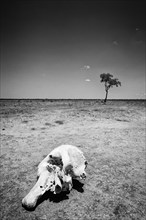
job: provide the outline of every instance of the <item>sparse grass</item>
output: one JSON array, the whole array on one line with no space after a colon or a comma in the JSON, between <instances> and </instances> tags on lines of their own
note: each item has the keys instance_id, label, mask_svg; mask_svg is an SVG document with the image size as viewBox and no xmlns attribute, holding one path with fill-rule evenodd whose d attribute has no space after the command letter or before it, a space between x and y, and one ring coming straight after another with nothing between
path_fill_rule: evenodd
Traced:
<instances>
[{"instance_id":1,"label":"sparse grass","mask_svg":"<svg viewBox=\"0 0 146 220\"><path fill-rule=\"evenodd\" d=\"M23 219L32 220L41 220L45 219L54 220L135 220L144 220L146 215L145 170L145 102L123 101L108 101L106 105L102 105L100 102L86 101L58 101L54 100L41 102L41 100L35 101L12 100L10 101L5 101L2 106L1 121L1 175L0 219L5 220L19 220ZM88 175L84 184L74 183L74 188L69 194L65 195L62 194L55 198L48 194L44 196L34 211L30 212L25 210L21 205L21 200L35 184L37 172L37 165L52 149L61 144L73 144L79 147L84 153L88 161L87 173ZM54 126L54 122L61 125L65 126ZM9 110L13 107L13 111ZM2 116L7 115L7 117Z\"/></svg>"}]
</instances>

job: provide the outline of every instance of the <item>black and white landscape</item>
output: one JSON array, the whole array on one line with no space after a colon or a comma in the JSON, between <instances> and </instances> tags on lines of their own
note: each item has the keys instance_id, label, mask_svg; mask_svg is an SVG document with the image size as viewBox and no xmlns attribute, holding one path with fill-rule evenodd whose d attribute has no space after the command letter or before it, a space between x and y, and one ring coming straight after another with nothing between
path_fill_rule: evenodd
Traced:
<instances>
[{"instance_id":1,"label":"black and white landscape","mask_svg":"<svg viewBox=\"0 0 146 220\"><path fill-rule=\"evenodd\" d=\"M145 183L145 103L146 88L145 81L145 1L137 0L120 0L27 0L6 0L1 2L1 63L0 136L0 158L1 162L0 173L0 220L7 220L144 220L146 215L145 208L146 202ZM75 145L82 151L89 163L86 170L87 176L86 180L73 180L73 187L70 192L55 194L45 193L37 204L34 210L28 210L23 207L21 201L35 184L37 175L37 167L44 157L56 147L63 144Z\"/></svg>"}]
</instances>

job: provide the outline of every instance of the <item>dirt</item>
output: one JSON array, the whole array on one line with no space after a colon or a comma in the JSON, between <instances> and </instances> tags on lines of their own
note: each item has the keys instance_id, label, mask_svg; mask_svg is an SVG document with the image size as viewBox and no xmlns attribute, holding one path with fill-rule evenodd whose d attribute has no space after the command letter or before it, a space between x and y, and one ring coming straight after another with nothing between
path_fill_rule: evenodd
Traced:
<instances>
[{"instance_id":1,"label":"dirt","mask_svg":"<svg viewBox=\"0 0 146 220\"><path fill-rule=\"evenodd\" d=\"M145 180L145 118L145 101L109 101L104 106L100 100L1 100L1 120L0 124L1 134L1 181L0 208L1 214L0 219L5 220L27 220L109 220L144 220L146 213L145 207L146 203ZM74 181L74 186L70 193L65 195L61 194L55 197L46 194L41 200L34 211L28 211L23 208L21 204L22 199L26 195L36 182L37 166L42 159L53 149L62 144L71 144L79 147L84 153L89 163L86 171L88 175L85 182Z\"/></svg>"}]
</instances>

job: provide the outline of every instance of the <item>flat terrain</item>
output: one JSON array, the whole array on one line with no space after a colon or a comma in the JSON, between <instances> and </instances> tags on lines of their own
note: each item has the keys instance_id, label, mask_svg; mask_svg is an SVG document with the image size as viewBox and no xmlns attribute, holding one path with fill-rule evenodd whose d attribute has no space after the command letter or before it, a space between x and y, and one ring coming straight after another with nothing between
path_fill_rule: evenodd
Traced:
<instances>
[{"instance_id":1,"label":"flat terrain","mask_svg":"<svg viewBox=\"0 0 146 220\"><path fill-rule=\"evenodd\" d=\"M145 101L108 101L106 106L99 101L93 100L58 100L1 100L1 120L0 124L1 134L1 187L0 202L1 220L86 220L144 220L146 213L145 207L146 203L145 176L145 114ZM37 166L39 163L52 149L62 144L70 144L78 146L84 153L89 163L86 171L88 176L84 183L74 182L74 187L69 194L53 197L46 194L42 199L34 211L27 211L21 205L21 200L29 191L36 182Z\"/></svg>"}]
</instances>

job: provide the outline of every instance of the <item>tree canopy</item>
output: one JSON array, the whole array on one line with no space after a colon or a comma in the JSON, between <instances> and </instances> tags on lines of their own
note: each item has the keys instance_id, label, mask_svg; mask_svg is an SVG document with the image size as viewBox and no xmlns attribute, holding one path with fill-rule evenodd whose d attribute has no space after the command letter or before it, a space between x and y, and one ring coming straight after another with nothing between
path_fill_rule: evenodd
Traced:
<instances>
[{"instance_id":1,"label":"tree canopy","mask_svg":"<svg viewBox=\"0 0 146 220\"><path fill-rule=\"evenodd\" d=\"M116 78L113 78L113 75L109 73L103 73L100 75L101 81L101 82L105 82L107 84L105 85L109 87L109 88L114 86L119 87L117 86L121 86L121 82Z\"/></svg>"}]
</instances>

